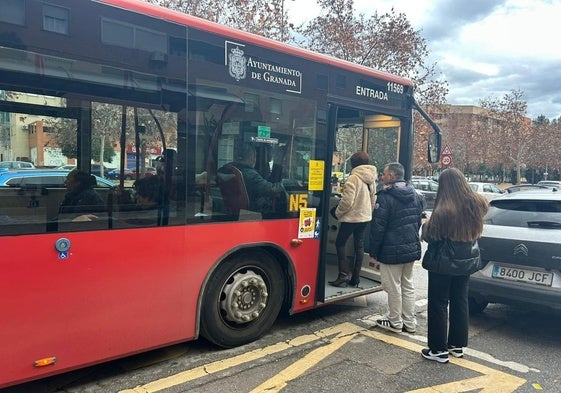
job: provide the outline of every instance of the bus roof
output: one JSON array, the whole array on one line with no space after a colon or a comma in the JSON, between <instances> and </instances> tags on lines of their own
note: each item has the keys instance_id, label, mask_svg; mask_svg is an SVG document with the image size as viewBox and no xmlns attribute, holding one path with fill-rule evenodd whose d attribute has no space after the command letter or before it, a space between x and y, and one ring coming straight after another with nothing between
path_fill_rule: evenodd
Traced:
<instances>
[{"instance_id":1,"label":"bus roof","mask_svg":"<svg viewBox=\"0 0 561 393\"><path fill-rule=\"evenodd\" d=\"M368 67L356 64L351 62L315 52L296 47L258 35L246 32L200 18L191 15L168 9L149 3L137 0L97 0L100 2L115 6L124 9L184 25L234 38L251 42L258 45L278 51L348 70L354 72L394 82L408 86L414 86L411 80L394 75Z\"/></svg>"}]
</instances>

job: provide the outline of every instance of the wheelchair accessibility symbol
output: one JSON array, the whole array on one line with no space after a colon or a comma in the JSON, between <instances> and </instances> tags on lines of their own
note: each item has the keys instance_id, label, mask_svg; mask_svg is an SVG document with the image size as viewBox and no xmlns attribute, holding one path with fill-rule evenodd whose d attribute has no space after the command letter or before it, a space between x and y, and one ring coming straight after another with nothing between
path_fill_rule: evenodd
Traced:
<instances>
[{"instance_id":1,"label":"wheelchair accessibility symbol","mask_svg":"<svg viewBox=\"0 0 561 393\"><path fill-rule=\"evenodd\" d=\"M68 258L68 256L69 256L67 251L61 251L63 252L59 252L58 258L60 259L58 260L63 260Z\"/></svg>"}]
</instances>

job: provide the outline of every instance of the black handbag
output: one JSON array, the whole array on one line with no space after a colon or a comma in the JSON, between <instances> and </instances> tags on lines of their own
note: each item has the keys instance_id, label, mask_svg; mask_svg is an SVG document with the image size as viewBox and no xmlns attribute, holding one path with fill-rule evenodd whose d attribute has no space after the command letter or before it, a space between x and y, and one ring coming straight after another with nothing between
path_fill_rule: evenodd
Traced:
<instances>
[{"instance_id":1,"label":"black handbag","mask_svg":"<svg viewBox=\"0 0 561 393\"><path fill-rule=\"evenodd\" d=\"M337 216L336 216L335 212L338 206L338 204L336 205L330 209L330 213L332 217L336 220L338 220Z\"/></svg>"},{"instance_id":2,"label":"black handbag","mask_svg":"<svg viewBox=\"0 0 561 393\"><path fill-rule=\"evenodd\" d=\"M477 240L470 242L457 242L447 239L443 239L435 242L430 242L427 250L423 258L422 267L431 272L445 275L460 276L470 275L478 271L483 267L480 255L480 252Z\"/></svg>"}]
</instances>

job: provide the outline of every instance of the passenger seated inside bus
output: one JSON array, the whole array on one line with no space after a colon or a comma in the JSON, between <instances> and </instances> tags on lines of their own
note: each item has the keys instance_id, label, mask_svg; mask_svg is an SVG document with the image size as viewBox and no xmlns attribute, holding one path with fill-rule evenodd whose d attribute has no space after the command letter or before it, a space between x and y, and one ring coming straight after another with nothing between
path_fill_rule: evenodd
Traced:
<instances>
[{"instance_id":1,"label":"passenger seated inside bus","mask_svg":"<svg viewBox=\"0 0 561 393\"><path fill-rule=\"evenodd\" d=\"M269 182L255 169L256 157L256 148L251 144L245 142L239 149L235 157L235 161L220 168L218 178L220 182L220 174L227 174L232 172L227 167L230 165L238 169L241 173L246 190L249 202L249 210L262 213L273 212L273 203L274 197L285 191L281 182Z\"/></svg>"},{"instance_id":2,"label":"passenger seated inside bus","mask_svg":"<svg viewBox=\"0 0 561 393\"><path fill-rule=\"evenodd\" d=\"M161 207L165 199L164 196L164 185L160 176L148 176L135 181L134 185L136 205L139 210L144 210L157 209Z\"/></svg>"},{"instance_id":3,"label":"passenger seated inside bus","mask_svg":"<svg viewBox=\"0 0 561 393\"><path fill-rule=\"evenodd\" d=\"M118 222L114 222L117 227L121 224L125 226L154 226L163 224L164 213L164 209L167 199L163 178L158 175L153 175L136 180L134 184L134 203L130 204L125 203L119 207Z\"/></svg>"},{"instance_id":4,"label":"passenger seated inside bus","mask_svg":"<svg viewBox=\"0 0 561 393\"><path fill-rule=\"evenodd\" d=\"M96 182L95 177L86 172L75 169L68 174L65 181L67 192L59 208L59 215L68 215L74 221L89 221L98 217L94 213L106 211L106 206L103 200L94 189Z\"/></svg>"}]
</instances>

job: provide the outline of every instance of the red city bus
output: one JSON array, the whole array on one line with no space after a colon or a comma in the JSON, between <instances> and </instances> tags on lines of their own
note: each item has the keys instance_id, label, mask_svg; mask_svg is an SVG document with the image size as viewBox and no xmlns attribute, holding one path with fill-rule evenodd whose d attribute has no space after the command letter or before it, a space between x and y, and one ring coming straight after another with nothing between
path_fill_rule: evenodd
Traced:
<instances>
[{"instance_id":1,"label":"red city bus","mask_svg":"<svg viewBox=\"0 0 561 393\"><path fill-rule=\"evenodd\" d=\"M0 161L27 159L37 166L32 176L14 172L0 173L0 237L1 261L0 388L203 336L220 346L230 347L254 341L269 330L283 306L292 314L380 290L379 275L365 264L358 288L334 288L326 283L337 275L334 241L338 224L328 213L339 197L331 188L332 172L349 173L348 159L356 150L366 150L380 170L385 162L400 160L409 179L412 167L413 109L420 110L414 100L411 81L137 1L129 0L73 1L67 0L0 2ZM98 194L97 202L80 203L76 189L65 189L65 176L47 169L74 163L80 170L99 176L88 192ZM244 184L248 181L232 164L250 147L258 173L278 187L274 194L259 195ZM433 123L435 130L428 143L431 163L438 159L440 133ZM118 178L108 185L100 168L116 170Z\"/></svg>"}]
</instances>

